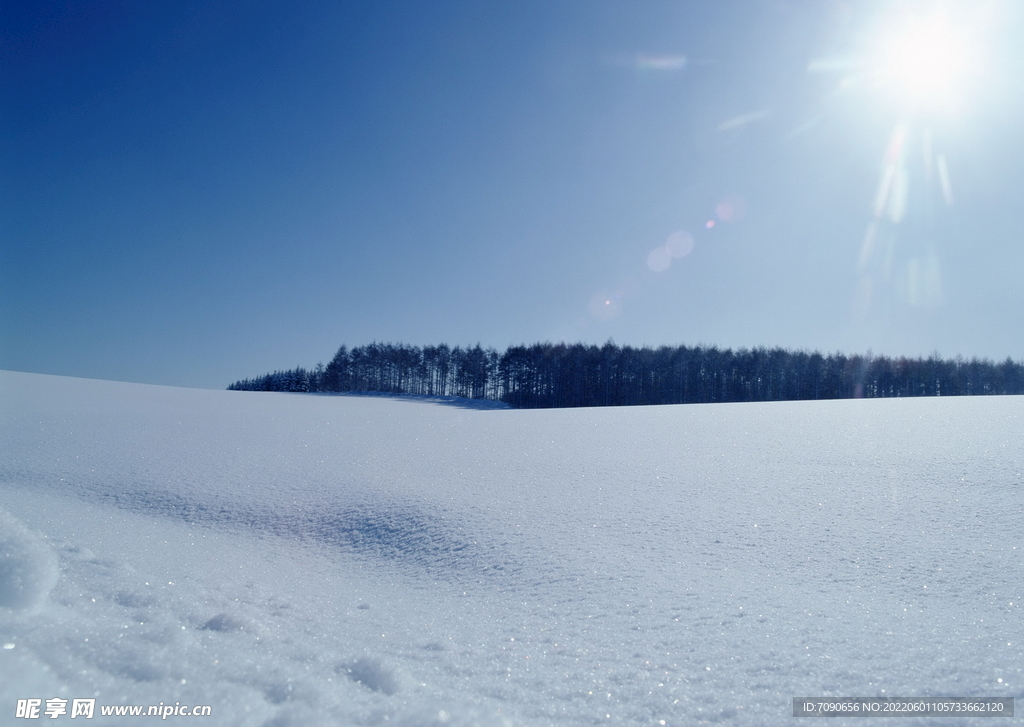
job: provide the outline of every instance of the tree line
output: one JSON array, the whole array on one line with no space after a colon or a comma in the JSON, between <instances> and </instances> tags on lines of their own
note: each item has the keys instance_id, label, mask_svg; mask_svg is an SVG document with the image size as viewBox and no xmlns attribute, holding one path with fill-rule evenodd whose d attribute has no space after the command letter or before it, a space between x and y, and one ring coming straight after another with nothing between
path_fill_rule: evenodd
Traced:
<instances>
[{"instance_id":1,"label":"tree line","mask_svg":"<svg viewBox=\"0 0 1024 727\"><path fill-rule=\"evenodd\" d=\"M619 346L610 341L602 345L551 343L511 346L501 353L493 348L375 343L350 349L343 344L327 365L279 371L230 384L230 390L310 392L351 392L366 391L499 400L519 408L537 408L892 397L1024 394L1024 365L1009 358L998 364L988 360L932 357L918 358L833 354L759 347L734 351L705 345L646 347Z\"/></svg>"}]
</instances>

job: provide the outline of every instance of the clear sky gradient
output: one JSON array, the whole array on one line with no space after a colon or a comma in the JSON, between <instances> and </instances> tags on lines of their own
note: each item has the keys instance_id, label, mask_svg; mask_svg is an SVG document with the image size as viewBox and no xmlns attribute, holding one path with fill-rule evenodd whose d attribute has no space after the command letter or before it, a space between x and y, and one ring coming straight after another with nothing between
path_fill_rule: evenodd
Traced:
<instances>
[{"instance_id":1,"label":"clear sky gradient","mask_svg":"<svg viewBox=\"0 0 1024 727\"><path fill-rule=\"evenodd\" d=\"M623 2L127 2L0 2L0 369L215 388L241 378L330 359L338 346L383 341L495 346L551 340L661 345L700 342L733 348L763 345L831 351L1024 359L1024 143L1024 73L1021 5L1009 2L924 3L827 1Z\"/></svg>"}]
</instances>

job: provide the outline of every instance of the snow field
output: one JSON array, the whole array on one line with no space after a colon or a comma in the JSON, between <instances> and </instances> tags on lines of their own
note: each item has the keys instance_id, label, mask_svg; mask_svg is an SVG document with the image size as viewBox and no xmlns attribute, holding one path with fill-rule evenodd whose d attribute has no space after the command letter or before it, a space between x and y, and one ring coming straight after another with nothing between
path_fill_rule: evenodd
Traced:
<instances>
[{"instance_id":1,"label":"snow field","mask_svg":"<svg viewBox=\"0 0 1024 727\"><path fill-rule=\"evenodd\" d=\"M1018 696L1023 692L1024 626L1021 620L1024 402L1016 398L846 401L537 411L489 410L406 398L313 396L190 390L8 373L0 373L0 601L0 716L21 697L92 697L105 704L211 704L216 725L409 725L778 724L789 721L794 696ZM900 725L993 723L988 720L910 719ZM829 719L831 725L869 725L872 719Z\"/></svg>"}]
</instances>

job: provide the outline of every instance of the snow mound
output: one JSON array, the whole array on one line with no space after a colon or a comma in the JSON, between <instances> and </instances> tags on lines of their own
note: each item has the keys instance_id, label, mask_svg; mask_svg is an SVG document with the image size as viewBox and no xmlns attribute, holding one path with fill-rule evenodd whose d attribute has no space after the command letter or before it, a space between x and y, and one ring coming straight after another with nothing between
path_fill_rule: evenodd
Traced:
<instances>
[{"instance_id":1,"label":"snow mound","mask_svg":"<svg viewBox=\"0 0 1024 727\"><path fill-rule=\"evenodd\" d=\"M346 675L353 681L369 689L389 696L397 693L401 689L400 678L394 670L384 665L379 658L364 656L350 663L339 665L338 672Z\"/></svg>"},{"instance_id":2,"label":"snow mound","mask_svg":"<svg viewBox=\"0 0 1024 727\"><path fill-rule=\"evenodd\" d=\"M0 606L14 610L32 610L42 603L56 584L59 576L57 560L49 545L39 536L31 532L5 510L0 509Z\"/></svg>"}]
</instances>

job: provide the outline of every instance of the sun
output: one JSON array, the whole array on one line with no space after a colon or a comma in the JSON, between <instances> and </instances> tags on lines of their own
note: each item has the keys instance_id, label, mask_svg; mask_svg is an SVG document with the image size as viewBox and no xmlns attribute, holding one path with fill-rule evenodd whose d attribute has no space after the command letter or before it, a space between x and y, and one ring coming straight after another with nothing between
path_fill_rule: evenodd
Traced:
<instances>
[{"instance_id":1,"label":"sun","mask_svg":"<svg viewBox=\"0 0 1024 727\"><path fill-rule=\"evenodd\" d=\"M954 24L947 14L938 13L930 16L910 15L890 20L877 36L870 66L874 80L904 104L935 109L948 108L959 102L977 65L977 53L966 30Z\"/></svg>"}]
</instances>

